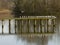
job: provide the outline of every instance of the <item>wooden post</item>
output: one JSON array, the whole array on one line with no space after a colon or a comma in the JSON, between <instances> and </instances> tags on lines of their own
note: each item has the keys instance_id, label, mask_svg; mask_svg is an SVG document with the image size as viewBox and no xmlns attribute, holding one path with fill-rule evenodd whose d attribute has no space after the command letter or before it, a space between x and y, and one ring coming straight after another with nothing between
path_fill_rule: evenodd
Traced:
<instances>
[{"instance_id":1,"label":"wooden post","mask_svg":"<svg viewBox=\"0 0 60 45\"><path fill-rule=\"evenodd\" d=\"M3 23L3 19L2 22L2 34L4 33L3 30L4 26Z\"/></svg>"},{"instance_id":2,"label":"wooden post","mask_svg":"<svg viewBox=\"0 0 60 45\"><path fill-rule=\"evenodd\" d=\"M11 32L11 27L10 29L11 24L10 23L10 18L9 20L9 35Z\"/></svg>"},{"instance_id":3,"label":"wooden post","mask_svg":"<svg viewBox=\"0 0 60 45\"><path fill-rule=\"evenodd\" d=\"M52 20L52 24L53 28L52 26L53 30L52 28L54 34L55 23L54 25L55 22L53 18Z\"/></svg>"},{"instance_id":4,"label":"wooden post","mask_svg":"<svg viewBox=\"0 0 60 45\"><path fill-rule=\"evenodd\" d=\"M16 33L16 18L15 20L15 35Z\"/></svg>"},{"instance_id":5,"label":"wooden post","mask_svg":"<svg viewBox=\"0 0 60 45\"><path fill-rule=\"evenodd\" d=\"M35 18L33 24L34 22L34 33L37 33L35 31L36 25L36 21Z\"/></svg>"},{"instance_id":6,"label":"wooden post","mask_svg":"<svg viewBox=\"0 0 60 45\"><path fill-rule=\"evenodd\" d=\"M48 18L47 21L47 34L48 32L48 26L49 28L48 23Z\"/></svg>"},{"instance_id":7,"label":"wooden post","mask_svg":"<svg viewBox=\"0 0 60 45\"><path fill-rule=\"evenodd\" d=\"M29 34L29 18L27 21L28 32Z\"/></svg>"},{"instance_id":8,"label":"wooden post","mask_svg":"<svg viewBox=\"0 0 60 45\"><path fill-rule=\"evenodd\" d=\"M42 23L41 22L42 20L40 18L40 31L42 34Z\"/></svg>"}]
</instances>

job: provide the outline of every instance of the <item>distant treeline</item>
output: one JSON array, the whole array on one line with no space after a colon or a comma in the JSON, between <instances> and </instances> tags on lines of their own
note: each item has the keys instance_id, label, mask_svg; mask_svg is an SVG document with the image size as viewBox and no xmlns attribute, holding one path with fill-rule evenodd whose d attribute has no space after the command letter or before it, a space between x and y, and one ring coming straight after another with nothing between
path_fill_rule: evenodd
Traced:
<instances>
[{"instance_id":1,"label":"distant treeline","mask_svg":"<svg viewBox=\"0 0 60 45\"><path fill-rule=\"evenodd\" d=\"M31 14L33 13L34 15L34 13L39 14L46 15L51 14L56 15L54 14L59 14L60 12L60 2L59 4L60 0L17 0L21 3L18 4L20 8L20 10L26 11L24 12L27 13L27 12ZM14 6L14 2L16 2L16 0L0 0L0 9L3 8L12 10L15 5Z\"/></svg>"}]
</instances>

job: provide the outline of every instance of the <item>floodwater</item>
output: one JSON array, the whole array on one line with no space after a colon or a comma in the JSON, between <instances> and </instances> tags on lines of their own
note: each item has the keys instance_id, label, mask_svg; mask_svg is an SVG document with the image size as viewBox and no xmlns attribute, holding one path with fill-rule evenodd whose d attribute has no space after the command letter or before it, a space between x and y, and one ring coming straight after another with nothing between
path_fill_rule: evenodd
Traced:
<instances>
[{"instance_id":1,"label":"floodwater","mask_svg":"<svg viewBox=\"0 0 60 45\"><path fill-rule=\"evenodd\" d=\"M41 35L36 36L35 34L35 36L33 35L27 36L23 35L25 36L17 35L0 35L0 45L59 45L60 43L60 33L58 31L54 34L49 35L51 34L49 34L44 36L45 35L41 36ZM3 25L4 23L4 31L5 29L4 33L8 33L8 27L7 29L8 25L8 20L4 21ZM14 25L13 25L12 24L14 24L14 20L13 22L12 20L11 26L12 25L12 26L11 29L14 34L14 30L13 32L14 29ZM0 34L2 29L1 24L2 22L0 20ZM59 25L59 24L58 23L58 25Z\"/></svg>"}]
</instances>

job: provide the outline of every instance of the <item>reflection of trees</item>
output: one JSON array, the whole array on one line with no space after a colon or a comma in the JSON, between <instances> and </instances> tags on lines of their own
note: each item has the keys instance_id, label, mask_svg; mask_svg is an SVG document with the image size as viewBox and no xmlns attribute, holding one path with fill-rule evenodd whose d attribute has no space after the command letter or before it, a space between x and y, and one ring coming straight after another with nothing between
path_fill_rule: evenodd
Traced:
<instances>
[{"instance_id":1,"label":"reflection of trees","mask_svg":"<svg viewBox=\"0 0 60 45\"><path fill-rule=\"evenodd\" d=\"M21 38L23 41L27 41L27 43L34 43L38 45L47 45L49 40L50 39L53 37L49 36L44 36L46 35L42 36L32 35L22 35Z\"/></svg>"}]
</instances>

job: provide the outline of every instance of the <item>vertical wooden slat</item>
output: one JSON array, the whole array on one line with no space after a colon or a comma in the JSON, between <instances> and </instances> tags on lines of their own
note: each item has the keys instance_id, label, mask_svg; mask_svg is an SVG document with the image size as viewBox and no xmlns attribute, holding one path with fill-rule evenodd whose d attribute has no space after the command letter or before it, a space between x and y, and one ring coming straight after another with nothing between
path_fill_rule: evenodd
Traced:
<instances>
[{"instance_id":1,"label":"vertical wooden slat","mask_svg":"<svg viewBox=\"0 0 60 45\"><path fill-rule=\"evenodd\" d=\"M20 19L20 30L21 32L19 33L22 33L22 19Z\"/></svg>"},{"instance_id":2,"label":"vertical wooden slat","mask_svg":"<svg viewBox=\"0 0 60 45\"><path fill-rule=\"evenodd\" d=\"M46 26L45 28L46 24L45 21L46 23L46 18L44 21L44 34L46 31Z\"/></svg>"},{"instance_id":3,"label":"vertical wooden slat","mask_svg":"<svg viewBox=\"0 0 60 45\"><path fill-rule=\"evenodd\" d=\"M17 22L18 28L18 32L20 35L20 20L18 18Z\"/></svg>"},{"instance_id":4,"label":"vertical wooden slat","mask_svg":"<svg viewBox=\"0 0 60 45\"><path fill-rule=\"evenodd\" d=\"M40 33L40 18L39 21L39 32L37 33Z\"/></svg>"},{"instance_id":5,"label":"vertical wooden slat","mask_svg":"<svg viewBox=\"0 0 60 45\"><path fill-rule=\"evenodd\" d=\"M39 32L37 33L41 33L40 30L41 30L40 27L40 18L39 20Z\"/></svg>"},{"instance_id":6,"label":"vertical wooden slat","mask_svg":"<svg viewBox=\"0 0 60 45\"><path fill-rule=\"evenodd\" d=\"M11 27L10 29L11 24L10 23L10 18L9 20L9 35L11 32Z\"/></svg>"},{"instance_id":7,"label":"vertical wooden slat","mask_svg":"<svg viewBox=\"0 0 60 45\"><path fill-rule=\"evenodd\" d=\"M3 23L3 19L2 22L2 34L4 33L3 30L4 26Z\"/></svg>"},{"instance_id":8,"label":"vertical wooden slat","mask_svg":"<svg viewBox=\"0 0 60 45\"><path fill-rule=\"evenodd\" d=\"M29 34L30 32L30 26L31 22L30 21L32 20L29 20Z\"/></svg>"},{"instance_id":9,"label":"vertical wooden slat","mask_svg":"<svg viewBox=\"0 0 60 45\"><path fill-rule=\"evenodd\" d=\"M47 21L47 34L48 32L48 26L49 28L48 23L48 18Z\"/></svg>"},{"instance_id":10,"label":"vertical wooden slat","mask_svg":"<svg viewBox=\"0 0 60 45\"><path fill-rule=\"evenodd\" d=\"M42 34L42 23L41 22L42 20L40 18L40 31Z\"/></svg>"},{"instance_id":11,"label":"vertical wooden slat","mask_svg":"<svg viewBox=\"0 0 60 45\"><path fill-rule=\"evenodd\" d=\"M22 19L20 19L20 30L21 32L20 33L22 34ZM19 17L22 18L22 16Z\"/></svg>"},{"instance_id":12,"label":"vertical wooden slat","mask_svg":"<svg viewBox=\"0 0 60 45\"><path fill-rule=\"evenodd\" d=\"M35 33L39 32L38 31L37 26L37 20L35 18Z\"/></svg>"},{"instance_id":13,"label":"vertical wooden slat","mask_svg":"<svg viewBox=\"0 0 60 45\"><path fill-rule=\"evenodd\" d=\"M53 20L53 33L54 31L54 18Z\"/></svg>"},{"instance_id":14,"label":"vertical wooden slat","mask_svg":"<svg viewBox=\"0 0 60 45\"><path fill-rule=\"evenodd\" d=\"M23 32L23 19L20 19L22 20L21 27L21 35ZM21 17L23 18L23 16Z\"/></svg>"},{"instance_id":15,"label":"vertical wooden slat","mask_svg":"<svg viewBox=\"0 0 60 45\"><path fill-rule=\"evenodd\" d=\"M52 25L53 25L52 29L53 27L52 31L54 32L55 24L54 23L54 19L52 19Z\"/></svg>"},{"instance_id":16,"label":"vertical wooden slat","mask_svg":"<svg viewBox=\"0 0 60 45\"><path fill-rule=\"evenodd\" d=\"M28 32L29 34L29 20L28 18L27 23Z\"/></svg>"},{"instance_id":17,"label":"vertical wooden slat","mask_svg":"<svg viewBox=\"0 0 60 45\"><path fill-rule=\"evenodd\" d=\"M54 31L55 33L56 29L56 18L53 20L55 20L54 23L54 28L55 26Z\"/></svg>"},{"instance_id":18,"label":"vertical wooden slat","mask_svg":"<svg viewBox=\"0 0 60 45\"><path fill-rule=\"evenodd\" d=\"M44 20L43 18L41 24L42 22L42 33L44 33Z\"/></svg>"},{"instance_id":19,"label":"vertical wooden slat","mask_svg":"<svg viewBox=\"0 0 60 45\"><path fill-rule=\"evenodd\" d=\"M22 20L21 25L21 35L23 32L23 19L20 20Z\"/></svg>"},{"instance_id":20,"label":"vertical wooden slat","mask_svg":"<svg viewBox=\"0 0 60 45\"><path fill-rule=\"evenodd\" d=\"M44 33L48 32L47 31L47 19L45 19L44 22Z\"/></svg>"},{"instance_id":21,"label":"vertical wooden slat","mask_svg":"<svg viewBox=\"0 0 60 45\"><path fill-rule=\"evenodd\" d=\"M15 20L15 35L16 33L16 18Z\"/></svg>"},{"instance_id":22,"label":"vertical wooden slat","mask_svg":"<svg viewBox=\"0 0 60 45\"><path fill-rule=\"evenodd\" d=\"M35 34L36 23L36 21L35 18L33 24L34 22L34 32Z\"/></svg>"}]
</instances>

